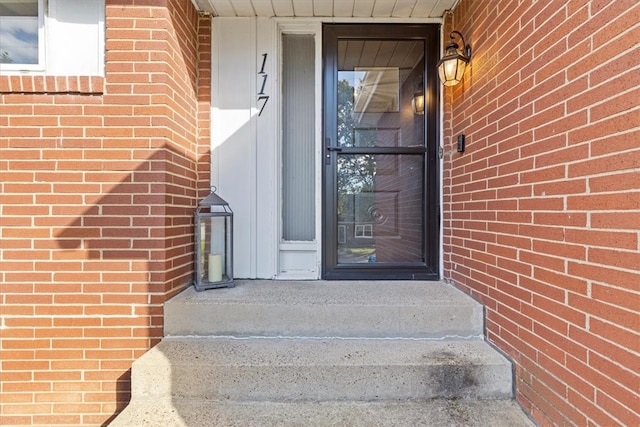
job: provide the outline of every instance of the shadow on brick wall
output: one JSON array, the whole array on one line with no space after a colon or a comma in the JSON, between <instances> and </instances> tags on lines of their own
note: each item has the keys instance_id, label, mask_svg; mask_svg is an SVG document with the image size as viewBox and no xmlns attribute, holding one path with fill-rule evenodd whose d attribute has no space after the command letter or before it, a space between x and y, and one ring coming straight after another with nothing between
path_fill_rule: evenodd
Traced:
<instances>
[{"instance_id":1,"label":"shadow on brick wall","mask_svg":"<svg viewBox=\"0 0 640 427\"><path fill-rule=\"evenodd\" d=\"M113 390L115 400L102 402L116 404L116 411L107 424L129 403L131 394L130 381L130 363L162 339L163 331L163 302L191 283L193 267L193 213L197 204L198 184L198 161L178 152L168 144L157 150L131 150L131 158L149 154L142 160L101 160L94 162L95 169L84 172L84 183L66 184L71 191L63 194L51 204L52 217L67 223L54 229L55 245L52 258L59 260L52 264L54 282L61 285L68 284L79 290L75 295L68 294L69 302L61 308L60 316L69 318L69 322L84 322L87 318L95 319L92 339L81 345L85 348L85 360L97 361L98 371L89 373L103 384L114 382L106 390ZM70 204L69 200L82 200L84 204ZM107 158L110 150L104 150Z\"/></svg>"}]
</instances>

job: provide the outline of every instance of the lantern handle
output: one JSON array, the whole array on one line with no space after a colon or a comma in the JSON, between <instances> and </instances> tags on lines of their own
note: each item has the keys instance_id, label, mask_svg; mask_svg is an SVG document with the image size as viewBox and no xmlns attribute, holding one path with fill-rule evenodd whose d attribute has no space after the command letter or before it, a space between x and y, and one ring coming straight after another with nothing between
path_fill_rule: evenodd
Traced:
<instances>
[{"instance_id":1,"label":"lantern handle","mask_svg":"<svg viewBox=\"0 0 640 427\"><path fill-rule=\"evenodd\" d=\"M462 49L461 49L464 55L466 56L467 60L470 60L471 56L471 46L465 42L464 36L459 32L459 31L455 30L450 33L450 37L451 41L450 45L453 44L455 45L457 50L459 48L455 40L454 34L458 35L458 36L462 41Z\"/></svg>"},{"instance_id":2,"label":"lantern handle","mask_svg":"<svg viewBox=\"0 0 640 427\"><path fill-rule=\"evenodd\" d=\"M217 191L217 187L214 185L212 185L211 188L211 192L215 193Z\"/></svg>"}]
</instances>

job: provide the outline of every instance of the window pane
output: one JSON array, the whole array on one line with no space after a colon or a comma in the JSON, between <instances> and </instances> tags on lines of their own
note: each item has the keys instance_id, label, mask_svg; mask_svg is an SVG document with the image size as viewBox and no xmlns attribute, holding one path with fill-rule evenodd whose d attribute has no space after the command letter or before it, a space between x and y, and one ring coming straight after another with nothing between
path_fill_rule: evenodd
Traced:
<instances>
[{"instance_id":1,"label":"window pane","mask_svg":"<svg viewBox=\"0 0 640 427\"><path fill-rule=\"evenodd\" d=\"M424 145L425 123L423 115L416 114L412 107L412 102L415 97L424 96L424 41L408 41L350 40L338 41L338 75L337 90L338 102L337 111L338 145L344 148L387 147L404 147Z\"/></svg>"},{"instance_id":2,"label":"window pane","mask_svg":"<svg viewBox=\"0 0 640 427\"><path fill-rule=\"evenodd\" d=\"M38 0L27 0L18 2L10 0L0 0L0 63L11 64L38 64L39 52L39 41L38 36L39 32L38 5Z\"/></svg>"},{"instance_id":3,"label":"window pane","mask_svg":"<svg viewBox=\"0 0 640 427\"><path fill-rule=\"evenodd\" d=\"M424 174L422 155L346 155L340 154L338 158L337 180L338 184L338 203L337 210L338 230L342 228L348 230L346 239L338 235L338 263L365 263L420 262L424 261L423 250L423 201L422 182Z\"/></svg>"},{"instance_id":4,"label":"window pane","mask_svg":"<svg viewBox=\"0 0 640 427\"><path fill-rule=\"evenodd\" d=\"M313 35L296 35L286 34L282 36L283 48L283 71L282 75L283 101L283 139L282 146L283 152L282 189L283 236L284 241L313 241L315 237L315 144L314 140L315 124L314 108L315 104L315 44Z\"/></svg>"}]
</instances>

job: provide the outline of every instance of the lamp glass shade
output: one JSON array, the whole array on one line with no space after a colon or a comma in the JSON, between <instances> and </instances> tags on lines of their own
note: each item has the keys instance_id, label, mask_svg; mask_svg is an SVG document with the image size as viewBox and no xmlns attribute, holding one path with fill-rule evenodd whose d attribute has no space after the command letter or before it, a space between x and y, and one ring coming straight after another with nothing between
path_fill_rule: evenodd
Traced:
<instances>
[{"instance_id":1,"label":"lamp glass shade","mask_svg":"<svg viewBox=\"0 0 640 427\"><path fill-rule=\"evenodd\" d=\"M414 114L418 115L422 115L424 114L425 104L425 98L423 93L421 92L416 92L413 97L412 100L412 106Z\"/></svg>"},{"instance_id":2,"label":"lamp glass shade","mask_svg":"<svg viewBox=\"0 0 640 427\"><path fill-rule=\"evenodd\" d=\"M447 49L446 55L441 58L437 66L440 79L444 86L452 86L458 84L463 78L466 65L469 61L469 59L461 54L458 50L456 44L450 44Z\"/></svg>"}]
</instances>

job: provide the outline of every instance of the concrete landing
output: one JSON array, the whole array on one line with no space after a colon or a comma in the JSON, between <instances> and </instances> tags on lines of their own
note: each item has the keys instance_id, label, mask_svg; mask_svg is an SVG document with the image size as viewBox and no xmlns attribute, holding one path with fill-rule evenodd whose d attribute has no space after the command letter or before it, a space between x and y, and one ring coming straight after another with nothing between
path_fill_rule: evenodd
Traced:
<instances>
[{"instance_id":1,"label":"concrete landing","mask_svg":"<svg viewBox=\"0 0 640 427\"><path fill-rule=\"evenodd\" d=\"M165 336L277 336L352 337L399 337L430 338L483 336L483 307L462 292L442 282L409 281L290 281L236 281L236 287L197 292L191 287L165 303Z\"/></svg>"}]
</instances>

